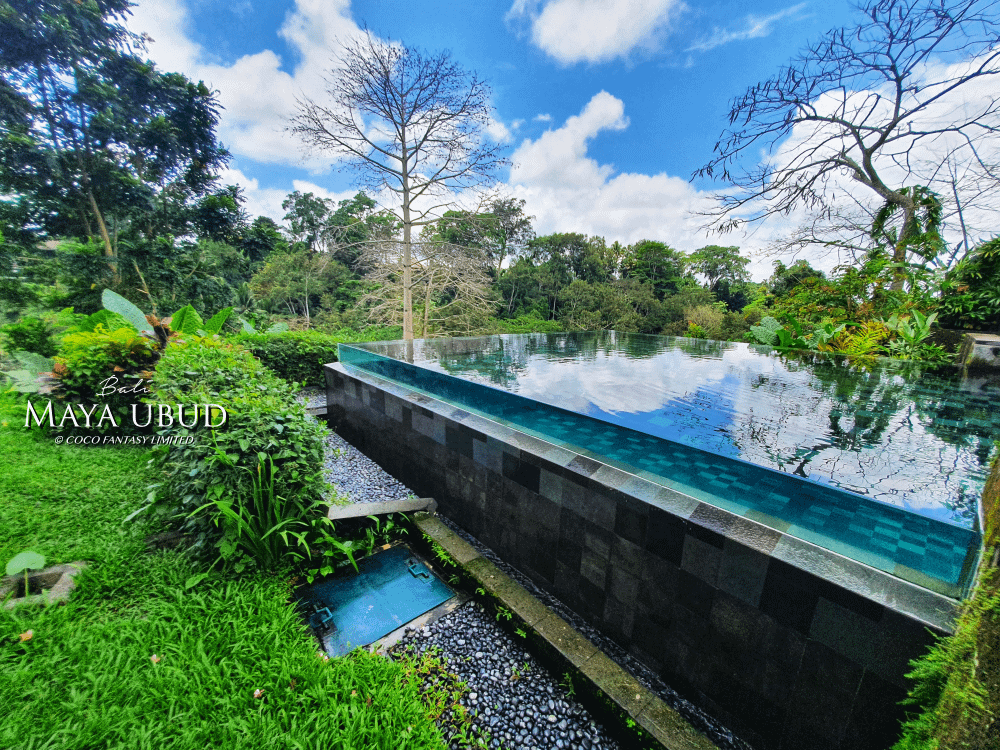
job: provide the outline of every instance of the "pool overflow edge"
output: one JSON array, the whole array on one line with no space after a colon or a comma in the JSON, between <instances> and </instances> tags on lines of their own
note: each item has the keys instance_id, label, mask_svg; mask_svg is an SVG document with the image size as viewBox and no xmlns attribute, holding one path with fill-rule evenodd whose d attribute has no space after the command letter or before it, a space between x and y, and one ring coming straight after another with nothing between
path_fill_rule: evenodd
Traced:
<instances>
[{"instance_id":1,"label":"pool overflow edge","mask_svg":"<svg viewBox=\"0 0 1000 750\"><path fill-rule=\"evenodd\" d=\"M672 687L761 749L884 750L898 731L910 660L922 654L937 635L951 632L958 602L768 527L473 414L380 377L336 363L326 366L328 421L380 465L420 494L437 498L441 512L660 675Z\"/></svg>"}]
</instances>

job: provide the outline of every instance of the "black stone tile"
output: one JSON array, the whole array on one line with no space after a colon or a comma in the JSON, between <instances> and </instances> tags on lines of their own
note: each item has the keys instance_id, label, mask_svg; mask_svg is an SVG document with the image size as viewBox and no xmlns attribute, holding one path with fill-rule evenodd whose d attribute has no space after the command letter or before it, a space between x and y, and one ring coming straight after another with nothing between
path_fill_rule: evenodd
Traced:
<instances>
[{"instance_id":1,"label":"black stone tile","mask_svg":"<svg viewBox=\"0 0 1000 750\"><path fill-rule=\"evenodd\" d=\"M713 677L715 683L712 687L713 699L729 713L739 717L741 734L753 733L758 739L757 746L763 748L777 748L787 715L787 710L782 704L776 703L755 690L743 679L738 671L726 670L723 662Z\"/></svg>"},{"instance_id":2,"label":"black stone tile","mask_svg":"<svg viewBox=\"0 0 1000 750\"><path fill-rule=\"evenodd\" d=\"M818 591L823 598L870 620L874 622L880 622L885 612L885 607L878 603L827 580L819 579Z\"/></svg>"},{"instance_id":3,"label":"black stone tile","mask_svg":"<svg viewBox=\"0 0 1000 750\"><path fill-rule=\"evenodd\" d=\"M756 550L727 538L723 549L717 582L719 589L754 607L758 607L763 589L769 564L769 557Z\"/></svg>"},{"instance_id":4,"label":"black stone tile","mask_svg":"<svg viewBox=\"0 0 1000 750\"><path fill-rule=\"evenodd\" d=\"M881 750L892 747L899 738L901 723L905 716L905 709L898 704L907 696L904 689L883 680L870 672L866 672L863 677L844 736L843 747L855 750Z\"/></svg>"},{"instance_id":5,"label":"black stone tile","mask_svg":"<svg viewBox=\"0 0 1000 750\"><path fill-rule=\"evenodd\" d=\"M486 490L487 498L494 498L498 500L502 499L503 485L502 476L492 471L488 471L486 475Z\"/></svg>"},{"instance_id":6,"label":"black stone tile","mask_svg":"<svg viewBox=\"0 0 1000 750\"><path fill-rule=\"evenodd\" d=\"M532 451L520 449L518 455L521 461L560 476L563 470L563 467L543 457Z\"/></svg>"},{"instance_id":7,"label":"black stone tile","mask_svg":"<svg viewBox=\"0 0 1000 750\"><path fill-rule=\"evenodd\" d=\"M820 597L815 612L810 632L811 638L824 644L862 667L872 667L880 657L877 651L877 626L875 622L853 611Z\"/></svg>"},{"instance_id":8,"label":"black stone tile","mask_svg":"<svg viewBox=\"0 0 1000 750\"><path fill-rule=\"evenodd\" d=\"M760 609L781 624L796 630L804 635L809 633L813 616L819 597L815 590L814 579L810 582L804 573L779 560L771 559L760 601Z\"/></svg>"},{"instance_id":9,"label":"black stone tile","mask_svg":"<svg viewBox=\"0 0 1000 750\"><path fill-rule=\"evenodd\" d=\"M728 529L732 524L734 517L731 513L706 503L700 503L691 514L689 520L701 527L715 532L723 537L728 535Z\"/></svg>"},{"instance_id":10,"label":"black stone tile","mask_svg":"<svg viewBox=\"0 0 1000 750\"><path fill-rule=\"evenodd\" d=\"M654 555L646 555L644 559L644 565L642 577L644 584L641 588L639 598L640 605L659 618L662 617L666 622L670 619L673 605L677 597L677 585L679 568L673 564Z\"/></svg>"},{"instance_id":11,"label":"black stone tile","mask_svg":"<svg viewBox=\"0 0 1000 750\"><path fill-rule=\"evenodd\" d=\"M682 559L681 568L699 578L714 587L717 587L718 574L722 557L722 550L691 535L686 535Z\"/></svg>"},{"instance_id":12,"label":"black stone tile","mask_svg":"<svg viewBox=\"0 0 1000 750\"><path fill-rule=\"evenodd\" d=\"M615 533L640 547L645 545L646 538L648 514L650 506L635 499L619 493L616 501L615 520Z\"/></svg>"},{"instance_id":13,"label":"black stone tile","mask_svg":"<svg viewBox=\"0 0 1000 750\"><path fill-rule=\"evenodd\" d=\"M573 571L578 573L580 571L582 551L582 536L575 536L560 534L558 542L556 556L558 561Z\"/></svg>"},{"instance_id":14,"label":"black stone tile","mask_svg":"<svg viewBox=\"0 0 1000 750\"><path fill-rule=\"evenodd\" d=\"M852 700L858 689L864 670L849 659L837 653L832 649L814 640L807 640L801 662L797 683L814 683L830 695L841 694Z\"/></svg>"},{"instance_id":15,"label":"black stone tile","mask_svg":"<svg viewBox=\"0 0 1000 750\"><path fill-rule=\"evenodd\" d=\"M583 537L584 545L597 557L606 560L610 559L612 547L615 539L615 535L606 529L595 524L585 522Z\"/></svg>"},{"instance_id":16,"label":"black stone tile","mask_svg":"<svg viewBox=\"0 0 1000 750\"><path fill-rule=\"evenodd\" d=\"M887 608L884 616L877 629L876 661L871 668L881 678L899 687L907 687L909 682L904 675L910 671L909 661L924 655L937 640L936 635L923 624L901 613Z\"/></svg>"},{"instance_id":17,"label":"black stone tile","mask_svg":"<svg viewBox=\"0 0 1000 750\"><path fill-rule=\"evenodd\" d=\"M643 569L643 559L646 553L638 546L616 535L612 537L610 560L610 567L624 570L635 576L640 576Z\"/></svg>"},{"instance_id":18,"label":"black stone tile","mask_svg":"<svg viewBox=\"0 0 1000 750\"><path fill-rule=\"evenodd\" d=\"M631 641L633 652L638 651L637 656L645 661L654 660L658 663L649 665L656 669L663 660L668 634L668 627L661 623L639 613L635 618L631 635Z\"/></svg>"},{"instance_id":19,"label":"black stone tile","mask_svg":"<svg viewBox=\"0 0 1000 750\"><path fill-rule=\"evenodd\" d=\"M555 556L551 554L548 549L544 549L535 543L527 557L530 568L534 571L548 584L552 584L554 578L557 561Z\"/></svg>"},{"instance_id":20,"label":"black stone tile","mask_svg":"<svg viewBox=\"0 0 1000 750\"><path fill-rule=\"evenodd\" d=\"M607 594L613 597L631 610L635 611L641 584L641 580L626 571L615 567L609 567L609 579L605 589Z\"/></svg>"},{"instance_id":21,"label":"black stone tile","mask_svg":"<svg viewBox=\"0 0 1000 750\"><path fill-rule=\"evenodd\" d=\"M725 540L725 536L698 522L692 520L687 523L686 532L690 535L721 550L724 546Z\"/></svg>"},{"instance_id":22,"label":"black stone tile","mask_svg":"<svg viewBox=\"0 0 1000 750\"><path fill-rule=\"evenodd\" d=\"M576 570L569 567L557 560L555 567L553 583L553 592L561 601L575 605L580 597L578 592L580 577Z\"/></svg>"},{"instance_id":23,"label":"black stone tile","mask_svg":"<svg viewBox=\"0 0 1000 750\"><path fill-rule=\"evenodd\" d=\"M807 637L798 631L782 624L765 615L763 622L763 634L762 649L765 659L768 663L773 664L783 672L790 683L794 683L794 676L799 672Z\"/></svg>"},{"instance_id":24,"label":"black stone tile","mask_svg":"<svg viewBox=\"0 0 1000 750\"><path fill-rule=\"evenodd\" d=\"M606 599L603 617L603 628L607 634L624 648L628 649L631 641L635 611L609 594Z\"/></svg>"},{"instance_id":25,"label":"black stone tile","mask_svg":"<svg viewBox=\"0 0 1000 750\"><path fill-rule=\"evenodd\" d=\"M381 414L385 415L385 393L381 389L373 388L368 392L368 400L369 406Z\"/></svg>"},{"instance_id":26,"label":"black stone tile","mask_svg":"<svg viewBox=\"0 0 1000 750\"><path fill-rule=\"evenodd\" d=\"M709 620L714 600L715 590L708 584L686 571L682 570L678 572L677 597L677 602L703 620Z\"/></svg>"},{"instance_id":27,"label":"black stone tile","mask_svg":"<svg viewBox=\"0 0 1000 750\"><path fill-rule=\"evenodd\" d=\"M468 458L473 458L473 439L471 430L460 425L454 426L447 424L445 428L445 444L448 449Z\"/></svg>"},{"instance_id":28,"label":"black stone tile","mask_svg":"<svg viewBox=\"0 0 1000 750\"><path fill-rule=\"evenodd\" d=\"M602 466L602 464L594 460L578 454L563 470L563 475L569 479L580 482L579 479L588 478Z\"/></svg>"},{"instance_id":29,"label":"black stone tile","mask_svg":"<svg viewBox=\"0 0 1000 750\"><path fill-rule=\"evenodd\" d=\"M523 505L524 519L546 529L546 535L551 537L550 541L554 545L559 535L559 526L562 509L560 505L539 494L531 493L530 499Z\"/></svg>"},{"instance_id":30,"label":"black stone tile","mask_svg":"<svg viewBox=\"0 0 1000 750\"><path fill-rule=\"evenodd\" d=\"M510 454L504 452L503 461L503 476L519 484L529 490L536 493L539 492L540 468L524 462Z\"/></svg>"},{"instance_id":31,"label":"black stone tile","mask_svg":"<svg viewBox=\"0 0 1000 750\"><path fill-rule=\"evenodd\" d=\"M757 610L722 592L715 592L709 620L713 629L712 641L734 666L739 668L746 680L751 678L751 672L759 666L757 662L764 662L764 653L762 647L764 640L766 627L763 621L765 616Z\"/></svg>"},{"instance_id":32,"label":"black stone tile","mask_svg":"<svg viewBox=\"0 0 1000 750\"><path fill-rule=\"evenodd\" d=\"M781 741L783 747L817 750L839 750L844 747L842 740L846 732L862 675L862 670L828 648L810 640L806 646L794 691L788 702L789 713Z\"/></svg>"},{"instance_id":33,"label":"black stone tile","mask_svg":"<svg viewBox=\"0 0 1000 750\"><path fill-rule=\"evenodd\" d=\"M567 507L563 506L560 510L559 531L560 540L564 539L570 542L581 546L585 543L584 538L584 533L588 525L579 515Z\"/></svg>"},{"instance_id":34,"label":"black stone tile","mask_svg":"<svg viewBox=\"0 0 1000 750\"><path fill-rule=\"evenodd\" d=\"M685 532L685 521L656 507L651 507L647 524L647 535L645 549L679 567L682 560Z\"/></svg>"},{"instance_id":35,"label":"black stone tile","mask_svg":"<svg viewBox=\"0 0 1000 750\"><path fill-rule=\"evenodd\" d=\"M504 481L503 483L501 496L504 510L512 512L516 514L521 502L521 498L524 488L516 483Z\"/></svg>"},{"instance_id":36,"label":"black stone tile","mask_svg":"<svg viewBox=\"0 0 1000 750\"><path fill-rule=\"evenodd\" d=\"M582 576L578 582L580 614L586 618L592 623L599 622L603 616L606 599L606 595L603 589L600 588Z\"/></svg>"}]
</instances>

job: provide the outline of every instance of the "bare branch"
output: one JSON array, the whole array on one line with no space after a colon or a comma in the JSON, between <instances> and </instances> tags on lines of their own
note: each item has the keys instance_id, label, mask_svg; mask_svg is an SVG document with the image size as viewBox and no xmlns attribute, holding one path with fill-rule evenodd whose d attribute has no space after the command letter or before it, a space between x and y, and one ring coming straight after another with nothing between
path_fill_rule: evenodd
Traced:
<instances>
[{"instance_id":1,"label":"bare branch","mask_svg":"<svg viewBox=\"0 0 1000 750\"><path fill-rule=\"evenodd\" d=\"M709 228L723 232L804 209L814 214L813 230L826 220L837 224L838 202L845 195L843 177L864 188L854 200L860 203L875 199L883 206L899 208L894 260L905 263L918 208L914 196L921 187L943 196L954 192L955 204L964 204L961 185L953 191L940 166L949 159L961 168L951 171L952 178L992 183L993 195L1000 184L995 157L1000 129L1000 24L998 0L869 0L858 8L864 17L855 27L833 30L807 48L773 78L753 86L731 104L730 126L715 145L715 157L693 175L730 183L736 190L717 195L716 209L703 213ZM768 157L758 158L763 146Z\"/></svg>"}]
</instances>

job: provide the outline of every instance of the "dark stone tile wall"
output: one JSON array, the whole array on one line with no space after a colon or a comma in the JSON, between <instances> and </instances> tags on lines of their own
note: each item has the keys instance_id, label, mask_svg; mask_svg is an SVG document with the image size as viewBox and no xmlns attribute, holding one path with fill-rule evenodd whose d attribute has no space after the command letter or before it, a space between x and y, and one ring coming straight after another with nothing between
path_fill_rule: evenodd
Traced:
<instances>
[{"instance_id":1,"label":"dark stone tile wall","mask_svg":"<svg viewBox=\"0 0 1000 750\"><path fill-rule=\"evenodd\" d=\"M329 420L338 431L421 496L435 497L441 511L663 676L668 684L763 750L884 750L894 742L903 714L897 703L906 695L908 663L951 627L956 605L949 599L599 462L542 441L392 383L333 364L326 367Z\"/></svg>"}]
</instances>

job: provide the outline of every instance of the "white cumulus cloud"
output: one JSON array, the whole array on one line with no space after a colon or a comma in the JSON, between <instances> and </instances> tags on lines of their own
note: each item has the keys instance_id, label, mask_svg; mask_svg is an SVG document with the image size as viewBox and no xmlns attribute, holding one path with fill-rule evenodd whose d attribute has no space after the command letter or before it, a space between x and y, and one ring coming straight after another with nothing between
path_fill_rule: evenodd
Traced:
<instances>
[{"instance_id":1,"label":"white cumulus cloud","mask_svg":"<svg viewBox=\"0 0 1000 750\"><path fill-rule=\"evenodd\" d=\"M534 44L563 64L582 62L598 63L626 57L636 48L648 48L655 45L657 34L665 30L679 13L686 7L682 0L551 0L541 3L537 0L516 0L508 13L508 19L515 22L526 21L530 24L530 36Z\"/></svg>"}]
</instances>

